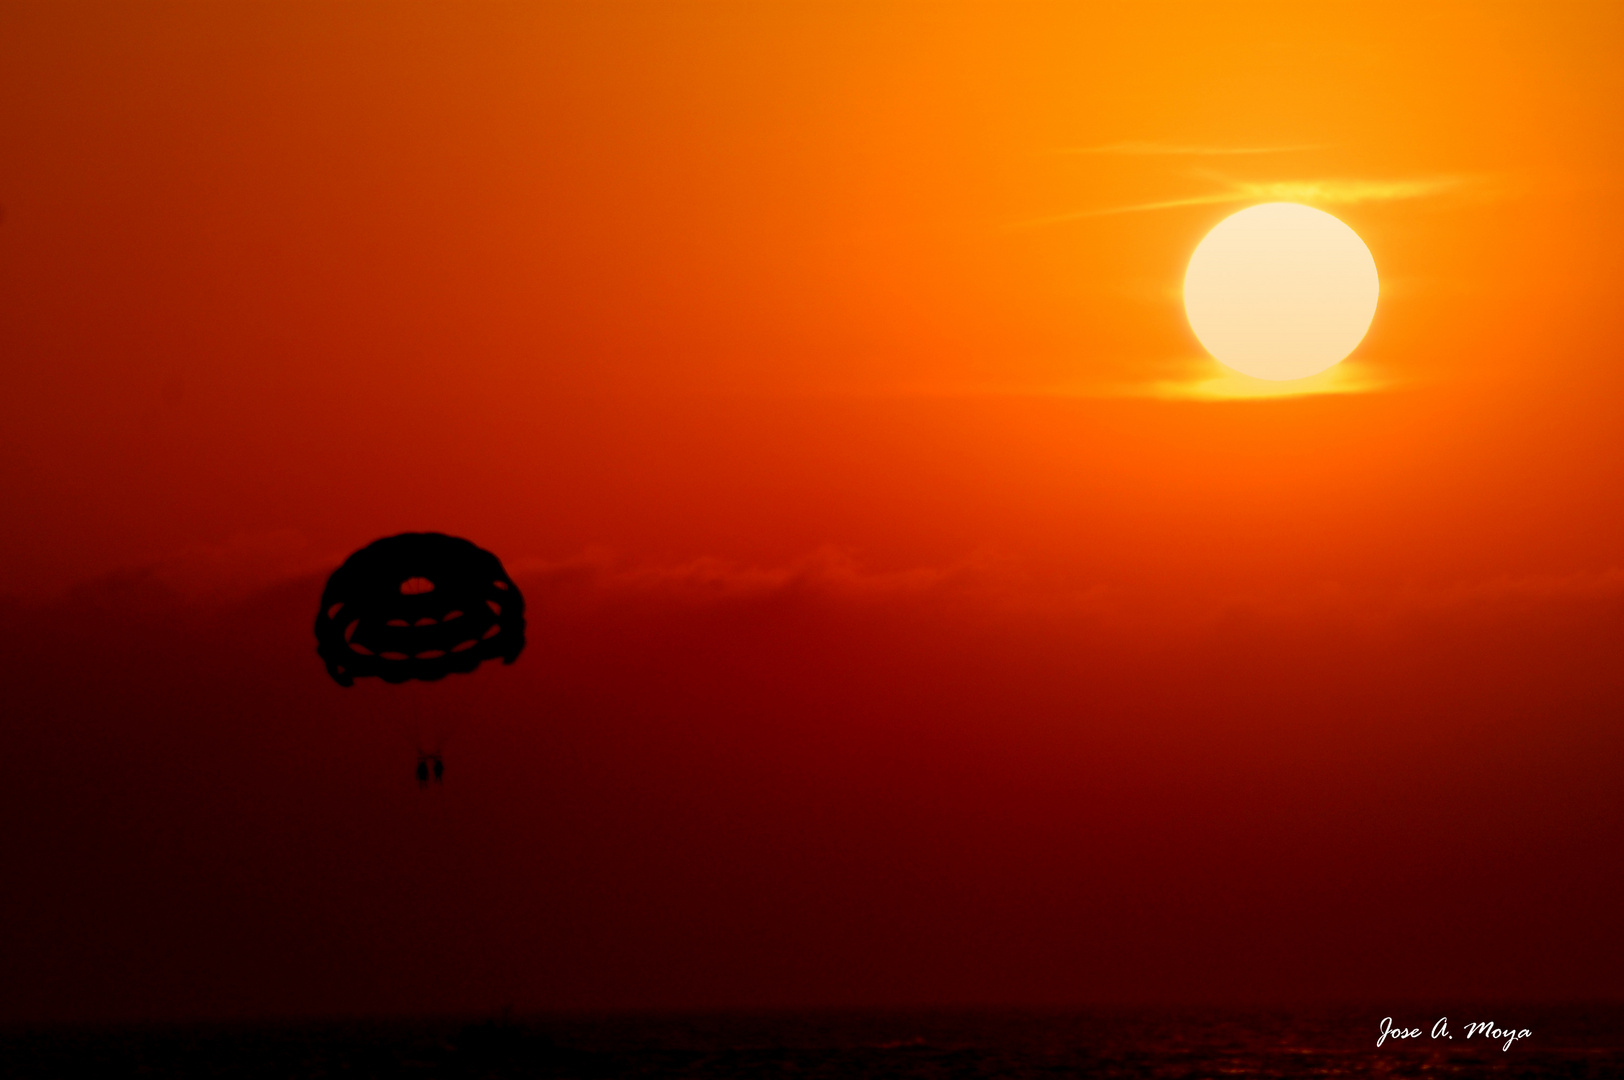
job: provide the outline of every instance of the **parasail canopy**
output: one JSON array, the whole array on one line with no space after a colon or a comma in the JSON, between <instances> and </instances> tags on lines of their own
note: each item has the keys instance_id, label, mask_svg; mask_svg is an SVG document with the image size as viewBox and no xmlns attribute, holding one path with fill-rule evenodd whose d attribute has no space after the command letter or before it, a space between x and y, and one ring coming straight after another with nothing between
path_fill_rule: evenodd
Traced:
<instances>
[{"instance_id":1,"label":"parasail canopy","mask_svg":"<svg viewBox=\"0 0 1624 1080\"><path fill-rule=\"evenodd\" d=\"M525 646L524 599L496 556L466 540L439 533L405 533L375 541L351 555L327 580L315 625L317 649L334 681L349 687L357 677L376 676L389 683L439 680L449 673L473 672L483 661L500 657L505 664L513 663Z\"/></svg>"}]
</instances>

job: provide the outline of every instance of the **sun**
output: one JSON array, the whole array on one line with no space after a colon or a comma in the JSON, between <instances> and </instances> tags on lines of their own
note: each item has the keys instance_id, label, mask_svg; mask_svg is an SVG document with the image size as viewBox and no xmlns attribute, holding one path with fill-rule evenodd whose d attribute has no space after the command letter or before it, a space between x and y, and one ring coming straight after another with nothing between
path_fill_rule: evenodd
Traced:
<instances>
[{"instance_id":1,"label":"sun","mask_svg":"<svg viewBox=\"0 0 1624 1080\"><path fill-rule=\"evenodd\" d=\"M1278 381L1306 378L1329 368L1348 356L1364 337L1375 311L1379 288L1377 270L1369 249L1351 228L1332 215L1301 204L1280 202L1253 206L1224 219L1208 233L1192 254L1184 282L1184 301L1189 322L1198 339L1217 361L1248 376Z\"/></svg>"}]
</instances>

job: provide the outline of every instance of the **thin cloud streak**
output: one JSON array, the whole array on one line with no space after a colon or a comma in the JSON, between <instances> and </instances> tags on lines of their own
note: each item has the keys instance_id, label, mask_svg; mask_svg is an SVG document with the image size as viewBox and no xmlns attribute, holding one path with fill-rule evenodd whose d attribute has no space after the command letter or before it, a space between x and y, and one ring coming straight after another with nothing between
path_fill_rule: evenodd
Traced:
<instances>
[{"instance_id":1,"label":"thin cloud streak","mask_svg":"<svg viewBox=\"0 0 1624 1080\"><path fill-rule=\"evenodd\" d=\"M1236 147L1184 146L1139 142L1123 142L1093 147L1073 147L1059 148L1056 152L1066 154L1132 156L1249 156L1300 152L1321 149L1319 144L1309 144L1274 147Z\"/></svg>"},{"instance_id":2,"label":"thin cloud streak","mask_svg":"<svg viewBox=\"0 0 1624 1080\"><path fill-rule=\"evenodd\" d=\"M1142 378L1080 380L1060 383L970 382L953 383L914 383L892 386L888 392L903 397L958 399L988 397L1060 398L1106 400L1139 398L1215 402L1273 399L1332 394L1362 394L1392 390L1408 384L1366 364L1347 359L1322 372L1299 379L1275 381L1254 378L1226 368L1209 357L1191 358L1173 364L1181 371L1148 373Z\"/></svg>"},{"instance_id":3,"label":"thin cloud streak","mask_svg":"<svg viewBox=\"0 0 1624 1080\"><path fill-rule=\"evenodd\" d=\"M1196 206L1248 202L1294 202L1325 205L1342 205L1421 198L1439 194L1462 186L1467 180L1461 177L1437 177L1424 179L1396 181L1322 180L1260 182L1230 182L1226 190L1189 197L1067 213L1019 223L1012 228L1033 228L1098 217Z\"/></svg>"},{"instance_id":4,"label":"thin cloud streak","mask_svg":"<svg viewBox=\"0 0 1624 1080\"><path fill-rule=\"evenodd\" d=\"M1393 380L1365 365L1343 361L1322 372L1301 379L1276 381L1257 379L1226 368L1210 359L1190 360L1186 374L1169 377L1148 377L1140 380L1073 384L1034 391L1045 396L1105 399L1153 399L1175 401L1234 402L1292 398L1307 396L1365 394L1393 389L1396 385Z\"/></svg>"}]
</instances>

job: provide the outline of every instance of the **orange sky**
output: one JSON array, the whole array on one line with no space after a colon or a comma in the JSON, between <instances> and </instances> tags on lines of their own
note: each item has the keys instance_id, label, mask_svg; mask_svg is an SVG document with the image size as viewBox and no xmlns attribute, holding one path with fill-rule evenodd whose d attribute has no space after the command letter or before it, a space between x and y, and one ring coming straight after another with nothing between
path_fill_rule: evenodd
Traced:
<instances>
[{"instance_id":1,"label":"orange sky","mask_svg":"<svg viewBox=\"0 0 1624 1080\"><path fill-rule=\"evenodd\" d=\"M1360 6L1146 7L1109 17L1066 8L828 7L575 10L520 6L201 10L74 6L8 8L0 104L10 146L0 172L5 499L26 526L5 530L3 588L30 594L104 572L291 529L320 561L384 530L439 522L514 555L561 559L592 543L633 558L784 560L833 544L882 565L932 564L986 548L1107 576L1152 548L1159 567L1207 581L1209 555L1244 559L1258 528L1287 537L1253 568L1262 581L1313 556L1312 576L1418 573L1448 579L1606 567L1618 541L1611 406L1620 220L1613 206L1621 101L1612 9ZM1358 398L1254 404L1178 403L1220 372L1190 335L1176 295L1185 259L1207 227L1258 190L1312 193L1362 233L1384 276L1373 332L1346 368Z\"/></svg>"},{"instance_id":2,"label":"orange sky","mask_svg":"<svg viewBox=\"0 0 1624 1080\"><path fill-rule=\"evenodd\" d=\"M527 590L586 575L623 619L572 677L541 665L523 693L561 693L594 716L617 679L610 640L686 639L690 586L706 596L900 593L915 640L837 704L836 743L877 715L916 739L943 705L935 679L983 643L942 760L962 763L1007 733L1010 776L1041 767L1073 707L1130 761L1124 806L1154 806L1158 738L1253 762L1280 730L1314 730L1280 760L1359 745L1371 730L1437 747L1469 732L1494 694L1471 681L1482 664L1501 673L1508 749L1480 774L1506 778L1548 736L1539 784L1560 786L1620 758L1609 647L1624 643L1624 427L1619 426L1624 16L1616 4L669 5L145 5L60 3L0 7L0 595L17 624L146 581L175 614L310 588L352 548L406 528L452 531L500 553ZM1302 394L1260 399L1202 355L1177 292L1190 251L1215 222L1252 201L1301 200L1335 213L1365 238L1383 279L1371 333L1334 378ZM748 663L799 725L818 714L828 625L784 614ZM1587 809L1529 811L1552 832L1617 840L1619 805L1597 793ZM788 735L773 751L808 786L829 766ZM607 987L580 1001L683 1001L682 991ZM1030 692L1035 727L1005 729L996 702ZM1009 980L1010 996L1073 993L1047 976ZM276 679L318 677L300 637ZM1440 920L1471 876L1428 884ZM618 589L681 593L625 615ZM1368 684L1382 705L1361 713L1341 691ZM960 765L942 765L910 790L937 793ZM719 975L708 1000L758 1000ZM1613 994L1621 984L1581 965L1579 983ZM999 821L1041 811L990 795ZM1326 765L1328 791L1367 775ZM1388 775L1412 810L1433 798ZM1484 813L1510 813L1464 779ZM647 716L670 687L651 674ZM830 975L819 1000L855 994ZM1078 671L1117 670L1103 691Z\"/></svg>"}]
</instances>

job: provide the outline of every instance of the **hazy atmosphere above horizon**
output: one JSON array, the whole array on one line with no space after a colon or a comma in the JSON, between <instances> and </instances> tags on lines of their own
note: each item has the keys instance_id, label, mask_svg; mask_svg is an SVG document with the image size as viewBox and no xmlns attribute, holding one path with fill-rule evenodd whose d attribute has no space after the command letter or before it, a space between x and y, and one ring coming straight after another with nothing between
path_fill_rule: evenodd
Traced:
<instances>
[{"instance_id":1,"label":"hazy atmosphere above horizon","mask_svg":"<svg viewBox=\"0 0 1624 1080\"><path fill-rule=\"evenodd\" d=\"M1624 998L1624 34L1624 6L1609 3L1005 4L506 3L148 4L0 2L0 816L6 839L0 1023L535 1009ZM500 557L463 604L436 571L387 573L375 638L333 571L379 537L444 532ZM385 644L427 627L445 639L410 655Z\"/></svg>"}]
</instances>

